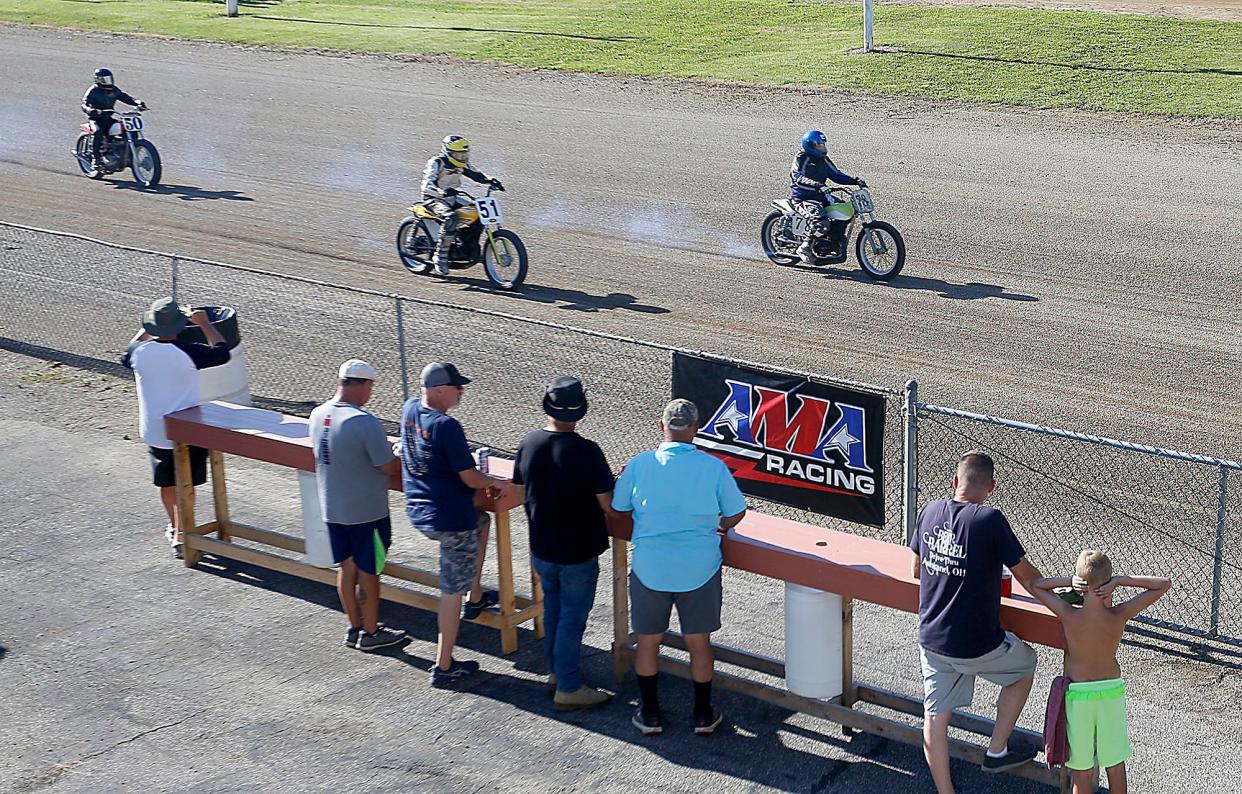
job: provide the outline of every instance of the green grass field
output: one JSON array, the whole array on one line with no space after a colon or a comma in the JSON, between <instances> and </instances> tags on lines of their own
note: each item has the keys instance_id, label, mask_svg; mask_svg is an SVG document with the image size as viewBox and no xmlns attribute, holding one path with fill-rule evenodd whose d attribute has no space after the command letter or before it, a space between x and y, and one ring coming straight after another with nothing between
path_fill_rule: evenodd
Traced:
<instances>
[{"instance_id":1,"label":"green grass field","mask_svg":"<svg viewBox=\"0 0 1242 794\"><path fill-rule=\"evenodd\" d=\"M1242 23L1179 20L1118 14L1021 10L877 6L876 43L897 51L866 55L849 52L861 45L861 3L799 2L795 0L398 0L252 0L242 4L240 18L228 19L221 0L6 0L0 7L0 20L110 31L155 33L195 39L395 53L439 54L522 65L588 72L712 79L839 88L862 92L998 102L1043 108L1075 107L1185 116L1242 118Z\"/></svg>"}]
</instances>

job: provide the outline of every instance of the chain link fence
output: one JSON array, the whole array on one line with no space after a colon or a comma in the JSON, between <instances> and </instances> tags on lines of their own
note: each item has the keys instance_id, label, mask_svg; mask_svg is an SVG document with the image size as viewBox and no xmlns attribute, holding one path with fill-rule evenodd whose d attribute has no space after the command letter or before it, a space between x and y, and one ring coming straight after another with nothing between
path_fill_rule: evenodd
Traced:
<instances>
[{"instance_id":1,"label":"chain link fence","mask_svg":"<svg viewBox=\"0 0 1242 794\"><path fill-rule=\"evenodd\" d=\"M381 376L369 409L394 425L424 363L434 360L452 360L474 381L456 413L473 441L511 455L526 432L546 422L540 407L544 384L557 375L574 374L585 382L592 405L582 431L600 443L615 467L658 441L655 423L671 392L671 347L492 311L335 285L228 264L152 252L0 222L0 266L6 298L0 317L0 346L124 376L118 356L136 330L138 314L154 298L172 292L181 303L229 306L237 309L255 402L302 416L333 393L338 362L356 356L373 362ZM796 373L848 387L862 387L886 396L884 453L886 522L883 528L864 527L774 504L755 504L761 511L901 544L908 536L905 477L922 485L910 505L947 494L953 469L964 450L981 447L995 456L1001 475L994 502L1011 518L1033 562L1048 574L1069 574L1080 548L1103 548L1124 572L1170 575L1177 587L1144 617L1155 624L1242 644L1242 465L1131 446L918 403L917 453L906 472L902 391L854 383L815 373Z\"/></svg>"}]
</instances>

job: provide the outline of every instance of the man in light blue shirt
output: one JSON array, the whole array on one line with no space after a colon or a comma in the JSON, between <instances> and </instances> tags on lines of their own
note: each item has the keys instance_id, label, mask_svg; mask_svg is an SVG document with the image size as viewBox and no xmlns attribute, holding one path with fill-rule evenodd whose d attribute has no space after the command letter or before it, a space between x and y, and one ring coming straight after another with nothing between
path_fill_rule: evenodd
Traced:
<instances>
[{"instance_id":1,"label":"man in light blue shirt","mask_svg":"<svg viewBox=\"0 0 1242 794\"><path fill-rule=\"evenodd\" d=\"M618 513L633 513L633 559L630 577L631 619L638 641L635 669L642 702L631 721L645 735L662 734L663 726L657 695L658 651L675 605L690 657L694 689L694 733L711 735L722 722L724 715L710 704L713 663L710 634L719 628L722 597L720 533L740 523L746 511L746 502L725 463L692 445L700 424L696 405L678 398L666 406L661 425L666 440L655 450L639 454L627 464L616 485L612 506Z\"/></svg>"}]
</instances>

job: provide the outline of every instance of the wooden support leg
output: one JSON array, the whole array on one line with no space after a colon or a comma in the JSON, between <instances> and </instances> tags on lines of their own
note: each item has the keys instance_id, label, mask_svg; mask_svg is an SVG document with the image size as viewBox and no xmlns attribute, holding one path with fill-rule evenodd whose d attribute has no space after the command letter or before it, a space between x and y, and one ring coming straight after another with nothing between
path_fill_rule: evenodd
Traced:
<instances>
[{"instance_id":1,"label":"wooden support leg","mask_svg":"<svg viewBox=\"0 0 1242 794\"><path fill-rule=\"evenodd\" d=\"M612 542L613 619L614 629L613 649L614 677L618 683L624 680L630 666L629 644L630 640L628 603L628 552L626 539L613 537Z\"/></svg>"},{"instance_id":2,"label":"wooden support leg","mask_svg":"<svg viewBox=\"0 0 1242 794\"><path fill-rule=\"evenodd\" d=\"M221 541L230 542L229 525L230 521L223 453L217 450L210 450L209 455L214 506L217 528L217 536Z\"/></svg>"},{"instance_id":3,"label":"wooden support leg","mask_svg":"<svg viewBox=\"0 0 1242 794\"><path fill-rule=\"evenodd\" d=\"M174 447L174 459L177 505L183 536L183 562L186 567L193 567L198 563L199 552L184 542L197 527L194 510L192 475L189 453L189 447L185 444L177 442Z\"/></svg>"},{"instance_id":4,"label":"wooden support leg","mask_svg":"<svg viewBox=\"0 0 1242 794\"><path fill-rule=\"evenodd\" d=\"M542 640L545 636L543 611L542 606L544 597L540 578L536 570L532 559L531 566L531 585L532 601L539 606L533 621L534 627L535 638Z\"/></svg>"},{"instance_id":5,"label":"wooden support leg","mask_svg":"<svg viewBox=\"0 0 1242 794\"><path fill-rule=\"evenodd\" d=\"M495 536L500 585L499 596L500 601L502 652L510 655L518 650L517 628L514 622L515 602L510 525L508 511L498 510L495 514Z\"/></svg>"},{"instance_id":6,"label":"wooden support leg","mask_svg":"<svg viewBox=\"0 0 1242 794\"><path fill-rule=\"evenodd\" d=\"M851 708L857 699L857 695L853 677L853 598L842 598L842 705Z\"/></svg>"}]
</instances>

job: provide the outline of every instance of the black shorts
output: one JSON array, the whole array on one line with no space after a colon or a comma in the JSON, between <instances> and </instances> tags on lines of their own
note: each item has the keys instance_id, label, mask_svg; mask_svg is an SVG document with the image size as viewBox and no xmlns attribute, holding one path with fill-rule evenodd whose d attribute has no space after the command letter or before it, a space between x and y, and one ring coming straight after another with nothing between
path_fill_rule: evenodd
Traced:
<instances>
[{"instance_id":1,"label":"black shorts","mask_svg":"<svg viewBox=\"0 0 1242 794\"><path fill-rule=\"evenodd\" d=\"M175 476L174 449L149 447L149 456L153 473L153 483L158 487L172 487L176 485ZM208 450L190 445L189 452L193 486L203 485L206 481L207 472Z\"/></svg>"},{"instance_id":2,"label":"black shorts","mask_svg":"<svg viewBox=\"0 0 1242 794\"><path fill-rule=\"evenodd\" d=\"M349 559L353 559L358 569L364 573L375 575L383 570L391 543L391 526L390 517L386 516L379 520L358 524L342 524L327 522L334 563L338 565Z\"/></svg>"}]
</instances>

